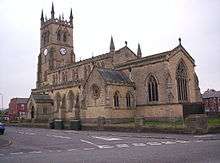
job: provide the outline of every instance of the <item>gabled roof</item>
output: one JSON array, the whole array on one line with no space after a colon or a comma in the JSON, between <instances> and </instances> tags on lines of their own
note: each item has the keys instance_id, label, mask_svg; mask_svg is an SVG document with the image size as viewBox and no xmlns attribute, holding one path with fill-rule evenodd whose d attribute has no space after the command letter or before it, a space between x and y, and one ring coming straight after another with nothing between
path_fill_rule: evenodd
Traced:
<instances>
[{"instance_id":1,"label":"gabled roof","mask_svg":"<svg viewBox=\"0 0 220 163\"><path fill-rule=\"evenodd\" d=\"M36 103L53 103L53 101L50 97L49 95L43 94L32 94L30 98L33 98Z\"/></svg>"},{"instance_id":2,"label":"gabled roof","mask_svg":"<svg viewBox=\"0 0 220 163\"><path fill-rule=\"evenodd\" d=\"M105 82L113 83L126 84L132 84L132 82L125 73L111 69L98 68L97 70Z\"/></svg>"},{"instance_id":3,"label":"gabled roof","mask_svg":"<svg viewBox=\"0 0 220 163\"><path fill-rule=\"evenodd\" d=\"M212 89L209 89L202 94L202 98L206 98L219 97L220 99L220 91L216 91Z\"/></svg>"}]
</instances>

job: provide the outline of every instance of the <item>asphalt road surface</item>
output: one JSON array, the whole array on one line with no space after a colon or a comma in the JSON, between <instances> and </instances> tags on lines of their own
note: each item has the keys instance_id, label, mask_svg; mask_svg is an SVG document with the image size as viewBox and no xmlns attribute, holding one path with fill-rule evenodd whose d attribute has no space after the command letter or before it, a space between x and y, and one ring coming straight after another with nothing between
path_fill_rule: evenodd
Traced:
<instances>
[{"instance_id":1,"label":"asphalt road surface","mask_svg":"<svg viewBox=\"0 0 220 163\"><path fill-rule=\"evenodd\" d=\"M213 162L220 163L220 134L196 135L198 136L188 135L162 134L134 133L105 132L101 132L64 130L57 130L33 128L7 127L5 134L13 143L9 146L0 148L0 163L146 163L151 162L155 163L160 162L179 162L177 163L186 162L205 162L203 163Z\"/></svg>"}]
</instances>

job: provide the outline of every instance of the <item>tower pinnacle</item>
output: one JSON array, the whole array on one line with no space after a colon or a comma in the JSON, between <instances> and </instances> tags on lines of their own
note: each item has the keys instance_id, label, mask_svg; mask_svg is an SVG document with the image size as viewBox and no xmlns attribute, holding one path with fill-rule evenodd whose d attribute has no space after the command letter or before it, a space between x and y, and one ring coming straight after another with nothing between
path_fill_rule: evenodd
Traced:
<instances>
[{"instance_id":1,"label":"tower pinnacle","mask_svg":"<svg viewBox=\"0 0 220 163\"><path fill-rule=\"evenodd\" d=\"M71 7L70 15L69 20L70 18L70 23L74 22L73 21L72 9Z\"/></svg>"},{"instance_id":2,"label":"tower pinnacle","mask_svg":"<svg viewBox=\"0 0 220 163\"><path fill-rule=\"evenodd\" d=\"M41 22L41 25L43 25L44 21L43 8L41 14L41 20L40 18Z\"/></svg>"},{"instance_id":3,"label":"tower pinnacle","mask_svg":"<svg viewBox=\"0 0 220 163\"><path fill-rule=\"evenodd\" d=\"M138 42L138 46L137 53L138 58L141 58L142 56L141 47L140 49L140 44Z\"/></svg>"},{"instance_id":4,"label":"tower pinnacle","mask_svg":"<svg viewBox=\"0 0 220 163\"><path fill-rule=\"evenodd\" d=\"M51 15L51 19L54 19L55 12L54 11L54 5L52 1Z\"/></svg>"},{"instance_id":5,"label":"tower pinnacle","mask_svg":"<svg viewBox=\"0 0 220 163\"><path fill-rule=\"evenodd\" d=\"M110 48L110 52L114 52L115 51L114 40L113 42L113 37L111 36Z\"/></svg>"}]
</instances>

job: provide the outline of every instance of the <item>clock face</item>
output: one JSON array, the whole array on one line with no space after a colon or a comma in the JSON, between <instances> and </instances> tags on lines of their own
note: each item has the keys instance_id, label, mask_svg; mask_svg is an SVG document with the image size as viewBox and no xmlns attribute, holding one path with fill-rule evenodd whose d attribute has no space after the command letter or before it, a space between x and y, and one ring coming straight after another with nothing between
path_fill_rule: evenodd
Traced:
<instances>
[{"instance_id":1,"label":"clock face","mask_svg":"<svg viewBox=\"0 0 220 163\"><path fill-rule=\"evenodd\" d=\"M43 53L45 54L43 55L47 55L48 51L46 48Z\"/></svg>"},{"instance_id":2,"label":"clock face","mask_svg":"<svg viewBox=\"0 0 220 163\"><path fill-rule=\"evenodd\" d=\"M67 51L66 50L65 48L60 48L60 53L61 55L65 55Z\"/></svg>"}]
</instances>

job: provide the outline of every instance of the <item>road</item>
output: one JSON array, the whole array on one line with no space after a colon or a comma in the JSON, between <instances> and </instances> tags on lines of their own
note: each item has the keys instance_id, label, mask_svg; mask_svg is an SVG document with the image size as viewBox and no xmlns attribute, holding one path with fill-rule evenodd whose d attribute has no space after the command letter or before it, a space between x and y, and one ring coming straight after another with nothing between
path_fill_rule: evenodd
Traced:
<instances>
[{"instance_id":1,"label":"road","mask_svg":"<svg viewBox=\"0 0 220 163\"><path fill-rule=\"evenodd\" d=\"M151 162L155 163L160 162L179 162L177 163L186 162L205 162L203 163L212 162L220 163L220 134L213 134L193 136L193 135L158 134L140 133L130 133L110 132L98 131L100 132L84 131L62 130L57 130L34 128L8 127L6 129L6 136L12 141L11 145L0 149L0 163L77 163L146 163Z\"/></svg>"}]
</instances>

